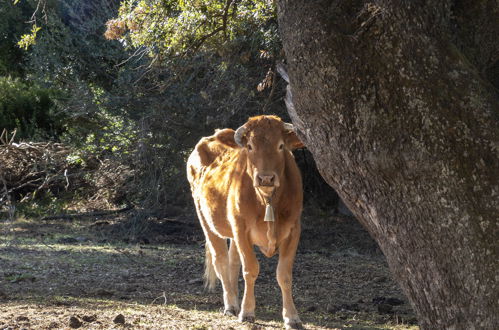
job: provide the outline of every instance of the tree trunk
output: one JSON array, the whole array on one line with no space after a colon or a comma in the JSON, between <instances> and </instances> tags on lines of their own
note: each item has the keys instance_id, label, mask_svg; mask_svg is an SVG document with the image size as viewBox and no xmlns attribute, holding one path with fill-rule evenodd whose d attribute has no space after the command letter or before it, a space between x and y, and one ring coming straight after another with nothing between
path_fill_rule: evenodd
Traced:
<instances>
[{"instance_id":1,"label":"tree trunk","mask_svg":"<svg viewBox=\"0 0 499 330\"><path fill-rule=\"evenodd\" d=\"M278 15L295 109L290 114L301 138L313 154L321 173L380 245L396 278L417 312L421 329L499 329L498 265L499 261L499 94L496 88L499 57L499 13L496 1L451 1L342 0L336 1L278 0Z\"/></svg>"}]
</instances>

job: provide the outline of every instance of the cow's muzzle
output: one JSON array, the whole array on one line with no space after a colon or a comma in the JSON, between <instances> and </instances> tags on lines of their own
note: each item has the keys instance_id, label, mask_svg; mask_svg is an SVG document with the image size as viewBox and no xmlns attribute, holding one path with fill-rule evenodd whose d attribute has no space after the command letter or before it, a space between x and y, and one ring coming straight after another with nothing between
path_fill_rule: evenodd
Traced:
<instances>
[{"instance_id":1,"label":"cow's muzzle","mask_svg":"<svg viewBox=\"0 0 499 330\"><path fill-rule=\"evenodd\" d=\"M274 173L258 173L255 177L255 182L254 182L256 187L278 187L279 185L279 181L278 176Z\"/></svg>"},{"instance_id":2,"label":"cow's muzzle","mask_svg":"<svg viewBox=\"0 0 499 330\"><path fill-rule=\"evenodd\" d=\"M268 175L259 174L258 177L258 181L260 186L274 186L275 178L276 177L274 174Z\"/></svg>"}]
</instances>

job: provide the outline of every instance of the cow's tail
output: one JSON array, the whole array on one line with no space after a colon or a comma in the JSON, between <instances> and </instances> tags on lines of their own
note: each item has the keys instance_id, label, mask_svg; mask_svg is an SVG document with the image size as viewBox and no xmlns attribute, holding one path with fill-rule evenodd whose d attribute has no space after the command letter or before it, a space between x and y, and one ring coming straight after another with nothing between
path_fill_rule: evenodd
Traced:
<instances>
[{"instance_id":1,"label":"cow's tail","mask_svg":"<svg viewBox=\"0 0 499 330\"><path fill-rule=\"evenodd\" d=\"M216 285L217 276L214 267L210 250L208 244L205 244L205 262L204 283L205 289L209 292L213 292Z\"/></svg>"}]
</instances>

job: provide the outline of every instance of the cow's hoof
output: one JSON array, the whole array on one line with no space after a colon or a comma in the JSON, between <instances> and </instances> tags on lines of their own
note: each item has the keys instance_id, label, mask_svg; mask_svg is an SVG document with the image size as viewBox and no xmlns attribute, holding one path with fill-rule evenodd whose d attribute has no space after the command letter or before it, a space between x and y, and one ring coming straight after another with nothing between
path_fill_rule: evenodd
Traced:
<instances>
[{"instance_id":1,"label":"cow's hoof","mask_svg":"<svg viewBox=\"0 0 499 330\"><path fill-rule=\"evenodd\" d=\"M239 317L239 321L242 322L247 322L254 323L255 321L255 316L253 315L242 315Z\"/></svg>"},{"instance_id":2,"label":"cow's hoof","mask_svg":"<svg viewBox=\"0 0 499 330\"><path fill-rule=\"evenodd\" d=\"M238 312L235 307L231 307L225 310L224 311L224 315L229 316L237 316Z\"/></svg>"},{"instance_id":3,"label":"cow's hoof","mask_svg":"<svg viewBox=\"0 0 499 330\"><path fill-rule=\"evenodd\" d=\"M302 324L301 321L290 321L286 323L285 324L285 329L304 329Z\"/></svg>"}]
</instances>

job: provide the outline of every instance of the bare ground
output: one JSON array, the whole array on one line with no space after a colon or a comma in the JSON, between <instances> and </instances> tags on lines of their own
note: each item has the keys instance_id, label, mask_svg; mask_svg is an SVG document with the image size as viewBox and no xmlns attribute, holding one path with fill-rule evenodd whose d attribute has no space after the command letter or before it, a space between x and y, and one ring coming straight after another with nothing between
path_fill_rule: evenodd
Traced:
<instances>
[{"instance_id":1,"label":"bare ground","mask_svg":"<svg viewBox=\"0 0 499 330\"><path fill-rule=\"evenodd\" d=\"M280 292L275 278L276 258L267 259L258 253L262 268L256 285L257 321L253 324L240 324L235 317L228 317L221 314L223 306L220 285L215 293L204 293L202 280L204 251L204 238L193 214L169 219L149 219L135 223L122 216L116 217L73 220L52 220L48 221L19 219L15 221L0 220L0 329L102 329L119 328L144 329L282 329ZM295 301L306 329L417 329L415 316L406 299L392 279L383 256L365 231L352 218L323 215L306 215L303 220L303 233L294 269L294 291Z\"/></svg>"}]
</instances>

